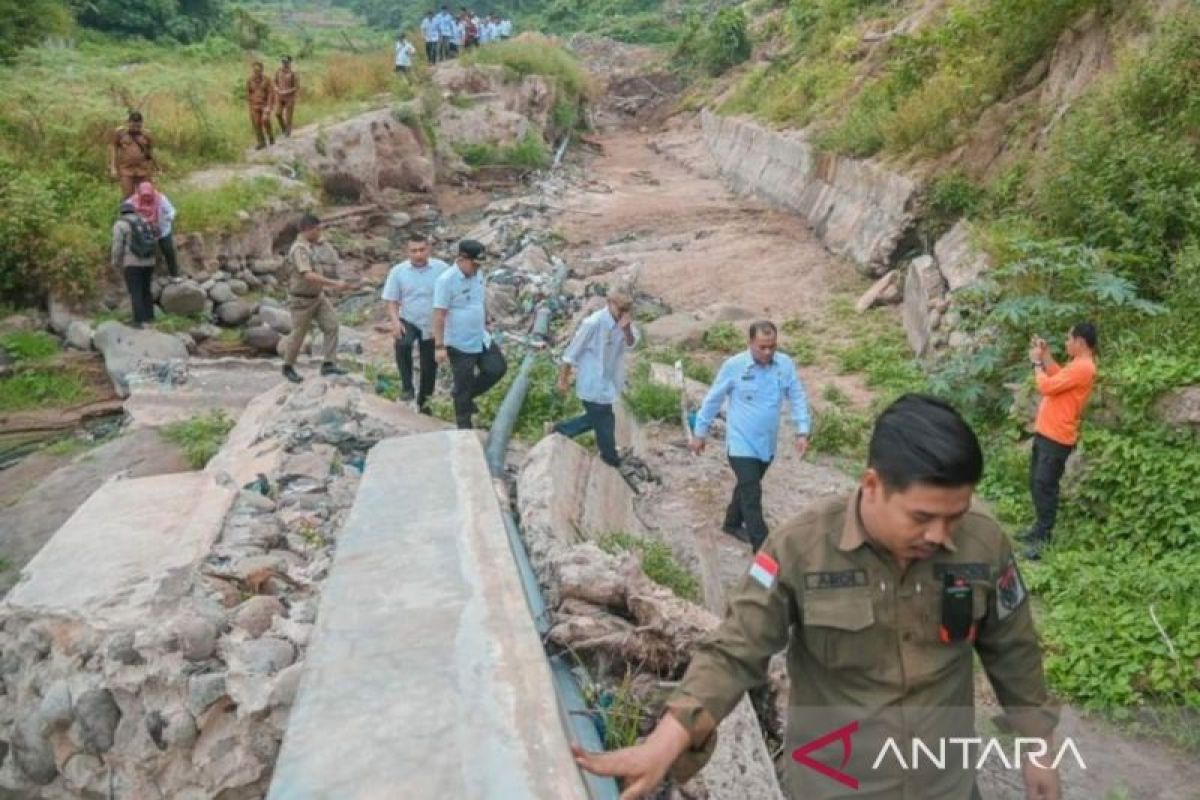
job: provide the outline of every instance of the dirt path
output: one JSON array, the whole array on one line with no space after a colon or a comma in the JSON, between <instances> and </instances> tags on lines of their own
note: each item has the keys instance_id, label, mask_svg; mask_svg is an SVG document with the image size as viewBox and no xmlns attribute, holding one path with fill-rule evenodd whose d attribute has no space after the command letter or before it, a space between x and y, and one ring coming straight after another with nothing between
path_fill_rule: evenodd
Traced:
<instances>
[{"instance_id":1,"label":"dirt path","mask_svg":"<svg viewBox=\"0 0 1200 800\"><path fill-rule=\"evenodd\" d=\"M609 260L637 265L638 290L660 297L676 311L697 310L714 303L727 303L778 321L799 317L821 318L832 298L861 284L852 267L827 254L795 217L769 210L727 191L708 161L696 130L685 125L664 135L615 130L597 138L604 152L589 162L589 186L570 195L558 231L566 239L568 263ZM638 500L639 513L700 579L707 607L722 614L727 589L745 573L749 547L720 532L719 524L733 484L719 441L698 459L687 452L680 424L654 424L644 428L645 457L663 483L647 488ZM1065 800L1196 800L1200 794L1200 766L1166 746L1124 735L1066 708L1060 734L1072 737L1087 763L1087 769L1063 762ZM791 517L818 498L847 491L854 483L852 477L823 459L800 461L790 447L790 425L783 423L779 454L764 482L764 504L770 525ZM1025 796L1019 773L1011 771L988 771L979 780L989 800L1016 800ZM807 364L800 369L812 397L829 380L846 389L846 378ZM986 680L980 677L979 716L983 721L999 710Z\"/></svg>"}]
</instances>

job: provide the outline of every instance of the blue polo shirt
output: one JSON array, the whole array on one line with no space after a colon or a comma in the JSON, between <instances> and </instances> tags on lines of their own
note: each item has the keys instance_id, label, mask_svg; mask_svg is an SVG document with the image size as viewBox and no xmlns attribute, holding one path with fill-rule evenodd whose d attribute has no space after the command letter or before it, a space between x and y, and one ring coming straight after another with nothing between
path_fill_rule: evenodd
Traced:
<instances>
[{"instance_id":1,"label":"blue polo shirt","mask_svg":"<svg viewBox=\"0 0 1200 800\"><path fill-rule=\"evenodd\" d=\"M388 274L382 293L382 300L401 303L400 315L403 320L411 323L421 329L423 339L431 339L433 335L432 323L433 296L436 279L450 267L446 262L430 258L425 267L417 268L408 260L395 265Z\"/></svg>"},{"instance_id":2,"label":"blue polo shirt","mask_svg":"<svg viewBox=\"0 0 1200 800\"><path fill-rule=\"evenodd\" d=\"M435 281L433 295L433 308L447 310L444 334L444 345L466 353L479 353L485 350L490 343L490 337L486 330L485 291L482 273L479 269L468 278L456 264L443 271Z\"/></svg>"},{"instance_id":3,"label":"blue polo shirt","mask_svg":"<svg viewBox=\"0 0 1200 800\"><path fill-rule=\"evenodd\" d=\"M713 421L727 399L727 451L730 456L754 458L766 462L771 461L775 454L781 408L784 400L788 401L796 435L808 435L811 427L807 396L791 359L778 351L770 364L758 364L748 350L728 359L721 368L697 415L695 436L706 438Z\"/></svg>"}]
</instances>

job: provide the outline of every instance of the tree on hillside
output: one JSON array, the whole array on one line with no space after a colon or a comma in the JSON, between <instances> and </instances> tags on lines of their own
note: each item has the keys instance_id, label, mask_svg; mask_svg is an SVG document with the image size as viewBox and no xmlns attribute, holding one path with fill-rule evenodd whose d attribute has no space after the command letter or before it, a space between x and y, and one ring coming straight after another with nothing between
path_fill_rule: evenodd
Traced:
<instances>
[{"instance_id":1,"label":"tree on hillside","mask_svg":"<svg viewBox=\"0 0 1200 800\"><path fill-rule=\"evenodd\" d=\"M10 60L23 47L39 45L46 36L67 31L70 27L70 16L60 0L0 0L0 61Z\"/></svg>"},{"instance_id":2,"label":"tree on hillside","mask_svg":"<svg viewBox=\"0 0 1200 800\"><path fill-rule=\"evenodd\" d=\"M68 0L80 25L119 35L139 36L149 39L170 38L183 42L197 41L224 24L226 7L224 0Z\"/></svg>"}]
</instances>

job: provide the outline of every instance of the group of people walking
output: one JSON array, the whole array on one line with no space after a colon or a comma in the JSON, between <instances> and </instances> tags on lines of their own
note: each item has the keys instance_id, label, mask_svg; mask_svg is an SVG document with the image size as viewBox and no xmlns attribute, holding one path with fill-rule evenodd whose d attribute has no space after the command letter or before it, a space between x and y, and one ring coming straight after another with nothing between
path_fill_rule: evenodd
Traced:
<instances>
[{"instance_id":1,"label":"group of people walking","mask_svg":"<svg viewBox=\"0 0 1200 800\"><path fill-rule=\"evenodd\" d=\"M513 31L512 20L494 15L481 16L463 6L456 15L444 4L439 11L429 10L420 23L420 33L425 46L426 59L431 65L456 56L467 49L511 38Z\"/></svg>"},{"instance_id":2,"label":"group of people walking","mask_svg":"<svg viewBox=\"0 0 1200 800\"><path fill-rule=\"evenodd\" d=\"M251 66L252 72L246 83L246 94L252 128L257 140L257 150L276 143L271 120L273 111L282 136L291 136L293 118L300 87L298 75L293 68L290 56L284 55L281 60L281 65L272 78L266 76L262 61L254 61Z\"/></svg>"}]
</instances>

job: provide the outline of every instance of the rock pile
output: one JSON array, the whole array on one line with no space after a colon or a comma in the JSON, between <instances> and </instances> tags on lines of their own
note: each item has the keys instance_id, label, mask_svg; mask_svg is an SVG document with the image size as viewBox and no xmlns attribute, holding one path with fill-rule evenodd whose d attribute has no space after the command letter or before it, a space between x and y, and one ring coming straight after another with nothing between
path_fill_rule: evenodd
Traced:
<instances>
[{"instance_id":1,"label":"rock pile","mask_svg":"<svg viewBox=\"0 0 1200 800\"><path fill-rule=\"evenodd\" d=\"M145 800L263 797L288 715L318 606L319 594L345 514L353 501L366 450L383 437L435 428L441 424L403 411L350 385L311 381L299 388L280 387L254 401L207 473L187 473L143 480L192 482L159 488L188 498L200 484L214 533L199 532L200 549L189 557L186 538L167 547L161 563L141 565L105 593L71 607L59 596L40 590L63 575L65 553L44 569L35 561L0 608L0 787L34 797L134 797ZM120 551L120 537L135 535L125 499L106 517L98 507L81 526L96 525L95 533L118 537L107 546ZM136 495L134 481L118 481L115 487ZM99 592L93 580L84 592Z\"/></svg>"}]
</instances>

